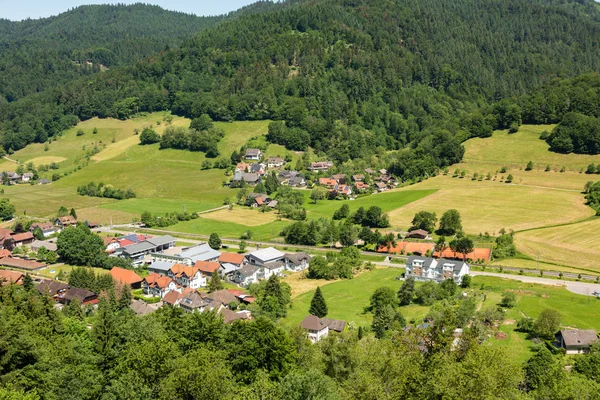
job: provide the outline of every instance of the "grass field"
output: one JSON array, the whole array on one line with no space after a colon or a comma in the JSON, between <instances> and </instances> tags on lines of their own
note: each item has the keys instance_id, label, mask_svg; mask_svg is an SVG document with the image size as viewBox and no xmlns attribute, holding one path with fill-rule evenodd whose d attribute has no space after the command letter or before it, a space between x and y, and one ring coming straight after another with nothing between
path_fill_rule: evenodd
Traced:
<instances>
[{"instance_id":1,"label":"grass field","mask_svg":"<svg viewBox=\"0 0 600 400\"><path fill-rule=\"evenodd\" d=\"M490 233L497 233L501 228L519 230L570 222L587 218L595 213L584 204L584 199L580 192L527 186L511 185L494 181L476 181L441 175L411 186L405 190L426 189L439 189L435 193L390 212L390 220L393 226L408 228L415 213L422 210L437 212L438 219L445 210L454 208L460 211L464 230L469 234Z\"/></svg>"},{"instance_id":2,"label":"grass field","mask_svg":"<svg viewBox=\"0 0 600 400\"><path fill-rule=\"evenodd\" d=\"M68 275L75 267L68 265L64 265L59 265L55 266L47 267L43 269L35 271L35 274L54 279L62 270L64 279L67 280ZM98 268L90 268L97 274L106 274L110 272L104 269Z\"/></svg>"},{"instance_id":3,"label":"grass field","mask_svg":"<svg viewBox=\"0 0 600 400\"><path fill-rule=\"evenodd\" d=\"M566 265L574 265L600 273L600 265L598 261L600 257L600 217L587 221L565 226L533 230L517 233L515 237L519 250L525 253L537 256L542 261Z\"/></svg>"},{"instance_id":4,"label":"grass field","mask_svg":"<svg viewBox=\"0 0 600 400\"><path fill-rule=\"evenodd\" d=\"M248 209L244 207L235 207L231 210L227 209L223 209L213 212L202 214L199 218L213 220L221 222L229 222L252 227L274 222L277 217L274 211L261 213L258 209Z\"/></svg>"}]
</instances>

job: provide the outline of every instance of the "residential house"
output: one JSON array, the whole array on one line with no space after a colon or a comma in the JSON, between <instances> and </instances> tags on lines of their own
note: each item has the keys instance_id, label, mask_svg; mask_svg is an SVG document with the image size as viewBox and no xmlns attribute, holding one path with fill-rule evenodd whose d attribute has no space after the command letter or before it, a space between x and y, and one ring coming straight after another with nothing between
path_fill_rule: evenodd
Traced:
<instances>
[{"instance_id":1,"label":"residential house","mask_svg":"<svg viewBox=\"0 0 600 400\"><path fill-rule=\"evenodd\" d=\"M245 265L246 259L244 255L235 253L224 252L219 256L218 261L220 264L219 273L223 276L229 275L229 274Z\"/></svg>"},{"instance_id":2,"label":"residential house","mask_svg":"<svg viewBox=\"0 0 600 400\"><path fill-rule=\"evenodd\" d=\"M103 237L104 244L106 252L111 253L113 252L120 247L122 247L121 242L119 239L112 237ZM135 243L131 242L126 245L134 244Z\"/></svg>"},{"instance_id":3,"label":"residential house","mask_svg":"<svg viewBox=\"0 0 600 400\"><path fill-rule=\"evenodd\" d=\"M145 302L141 300L133 299L131 302L130 307L138 316L147 315L153 312L157 309L156 305L152 305Z\"/></svg>"},{"instance_id":4,"label":"residential house","mask_svg":"<svg viewBox=\"0 0 600 400\"><path fill-rule=\"evenodd\" d=\"M176 291L169 291L162 299L163 303L171 306L175 306L179 305L180 301L186 296Z\"/></svg>"},{"instance_id":5,"label":"residential house","mask_svg":"<svg viewBox=\"0 0 600 400\"><path fill-rule=\"evenodd\" d=\"M264 279L269 279L272 275L279 276L283 276L283 272L285 268L285 265L283 261L277 261L273 262L269 262L263 265L264 269Z\"/></svg>"},{"instance_id":6,"label":"residential house","mask_svg":"<svg viewBox=\"0 0 600 400\"><path fill-rule=\"evenodd\" d=\"M24 276L25 276L23 273L15 271L7 270L0 270L0 286L7 284L13 283L18 285L22 285Z\"/></svg>"},{"instance_id":7,"label":"residential house","mask_svg":"<svg viewBox=\"0 0 600 400\"><path fill-rule=\"evenodd\" d=\"M319 185L322 186L323 186L329 189L334 189L338 184L338 183L335 179L331 178L319 178Z\"/></svg>"},{"instance_id":8,"label":"residential house","mask_svg":"<svg viewBox=\"0 0 600 400\"><path fill-rule=\"evenodd\" d=\"M50 295L53 299L57 300L59 296L65 292L69 288L68 284L58 281L48 280L44 280L38 284L35 288L43 295Z\"/></svg>"},{"instance_id":9,"label":"residential house","mask_svg":"<svg viewBox=\"0 0 600 400\"><path fill-rule=\"evenodd\" d=\"M171 278L179 285L185 288L189 287L193 289L197 289L201 287L205 287L207 284L207 280L200 269L194 266L194 267L183 264L174 264L170 269L167 276Z\"/></svg>"},{"instance_id":10,"label":"residential house","mask_svg":"<svg viewBox=\"0 0 600 400\"><path fill-rule=\"evenodd\" d=\"M266 205L272 201L272 200L268 195L259 193L251 193L246 196L246 205L257 208L255 207L260 207L264 205Z\"/></svg>"},{"instance_id":11,"label":"residential house","mask_svg":"<svg viewBox=\"0 0 600 400\"><path fill-rule=\"evenodd\" d=\"M331 178L335 180L340 184L346 184L346 175L344 174L333 174Z\"/></svg>"},{"instance_id":12,"label":"residential house","mask_svg":"<svg viewBox=\"0 0 600 400\"><path fill-rule=\"evenodd\" d=\"M284 263L286 269L291 271L298 272L307 269L309 266L310 261L312 257L306 253L302 252L297 253L286 253L284 257Z\"/></svg>"},{"instance_id":13,"label":"residential house","mask_svg":"<svg viewBox=\"0 0 600 400\"><path fill-rule=\"evenodd\" d=\"M236 305L240 303L239 299L235 295L235 294L228 290L222 289L224 290L218 290L208 294L204 293L203 295L201 292L201 296L210 300L214 303L219 303L228 306L232 303L236 304Z\"/></svg>"},{"instance_id":14,"label":"residential house","mask_svg":"<svg viewBox=\"0 0 600 400\"><path fill-rule=\"evenodd\" d=\"M272 157L268 157L267 164L268 168L277 168L281 167L285 164L285 160L283 158L279 157L274 157L270 156Z\"/></svg>"},{"instance_id":15,"label":"residential house","mask_svg":"<svg viewBox=\"0 0 600 400\"><path fill-rule=\"evenodd\" d=\"M375 187L379 192L383 192L387 190L388 190L388 186L383 182L379 181L380 182L375 182Z\"/></svg>"},{"instance_id":16,"label":"residential house","mask_svg":"<svg viewBox=\"0 0 600 400\"><path fill-rule=\"evenodd\" d=\"M254 148L249 148L248 150L247 148L245 155L245 159L254 160L259 160L262 158L263 154L263 153L260 149Z\"/></svg>"},{"instance_id":17,"label":"residential house","mask_svg":"<svg viewBox=\"0 0 600 400\"><path fill-rule=\"evenodd\" d=\"M363 182L356 182L354 185L354 186L358 192L364 192L369 190L370 188L371 187L367 184Z\"/></svg>"},{"instance_id":18,"label":"residential house","mask_svg":"<svg viewBox=\"0 0 600 400\"><path fill-rule=\"evenodd\" d=\"M16 247L27 245L30 245L35 239L35 238L31 232L22 232L24 233L13 234L11 237L13 241L13 245Z\"/></svg>"},{"instance_id":19,"label":"residential house","mask_svg":"<svg viewBox=\"0 0 600 400\"><path fill-rule=\"evenodd\" d=\"M206 278L211 277L214 272L218 272L221 266L219 262L213 261L197 261L194 265ZM206 286L206 282L205 285L203 286Z\"/></svg>"},{"instance_id":20,"label":"residential house","mask_svg":"<svg viewBox=\"0 0 600 400\"><path fill-rule=\"evenodd\" d=\"M249 173L256 174L260 176L263 176L266 172L266 165L262 163L254 163L249 166Z\"/></svg>"},{"instance_id":21,"label":"residential house","mask_svg":"<svg viewBox=\"0 0 600 400\"><path fill-rule=\"evenodd\" d=\"M462 278L469 273L470 270L469 265L462 261L455 261L443 259L436 259L429 257L409 256L406 265L406 277L413 276L416 280L441 282L448 279L452 279L458 284L462 283Z\"/></svg>"},{"instance_id":22,"label":"residential house","mask_svg":"<svg viewBox=\"0 0 600 400\"><path fill-rule=\"evenodd\" d=\"M598 342L598 336L595 330L564 329L559 331L555 336L556 341L559 347L561 347L565 350L567 354L574 354L587 353L592 345Z\"/></svg>"},{"instance_id":23,"label":"residential house","mask_svg":"<svg viewBox=\"0 0 600 400\"><path fill-rule=\"evenodd\" d=\"M141 288L142 282L143 279L137 274L134 271L118 267L113 267L110 271L111 276L112 276L114 281L122 285L127 285L133 289L137 289Z\"/></svg>"},{"instance_id":24,"label":"residential house","mask_svg":"<svg viewBox=\"0 0 600 400\"><path fill-rule=\"evenodd\" d=\"M33 233L37 228L40 228L44 237L49 237L57 233L58 233L58 231L56 227L50 222L44 222L40 223L34 223L31 225L29 230Z\"/></svg>"},{"instance_id":25,"label":"residential house","mask_svg":"<svg viewBox=\"0 0 600 400\"><path fill-rule=\"evenodd\" d=\"M429 234L430 233L425 230L421 229L417 229L411 231L407 233L406 238L411 238L425 240L429 238Z\"/></svg>"},{"instance_id":26,"label":"residential house","mask_svg":"<svg viewBox=\"0 0 600 400\"><path fill-rule=\"evenodd\" d=\"M147 295L156 297L157 296L162 298L170 291L179 291L180 289L177 285L174 280L167 276L160 275L155 273L153 273L144 278L142 282L143 293Z\"/></svg>"},{"instance_id":27,"label":"residential house","mask_svg":"<svg viewBox=\"0 0 600 400\"><path fill-rule=\"evenodd\" d=\"M385 169L380 169L379 172L381 175L385 175L387 174L387 170Z\"/></svg>"},{"instance_id":28,"label":"residential house","mask_svg":"<svg viewBox=\"0 0 600 400\"><path fill-rule=\"evenodd\" d=\"M350 197L352 194L352 187L349 185L337 185L334 187L334 191L338 193L336 194L346 197Z\"/></svg>"},{"instance_id":29,"label":"residential house","mask_svg":"<svg viewBox=\"0 0 600 400\"><path fill-rule=\"evenodd\" d=\"M57 250L57 245L55 240L48 240L44 241L34 240L29 246L32 251L37 252L42 247L46 248L47 250L56 252Z\"/></svg>"},{"instance_id":30,"label":"residential house","mask_svg":"<svg viewBox=\"0 0 600 400\"><path fill-rule=\"evenodd\" d=\"M2 249L15 247L14 246L12 236L13 233L11 229L0 228L0 246Z\"/></svg>"},{"instance_id":31,"label":"residential house","mask_svg":"<svg viewBox=\"0 0 600 400\"><path fill-rule=\"evenodd\" d=\"M333 167L333 162L329 161L320 161L318 162L312 162L308 168L309 170L316 171L326 171Z\"/></svg>"},{"instance_id":32,"label":"residential house","mask_svg":"<svg viewBox=\"0 0 600 400\"><path fill-rule=\"evenodd\" d=\"M289 186L294 187L303 187L307 185L307 183L304 177L304 176L299 174L289 179L288 184Z\"/></svg>"},{"instance_id":33,"label":"residential house","mask_svg":"<svg viewBox=\"0 0 600 400\"><path fill-rule=\"evenodd\" d=\"M262 268L254 265L246 265L232 273L232 281L238 284L238 285L247 287L251 284L256 283L265 276Z\"/></svg>"},{"instance_id":34,"label":"residential house","mask_svg":"<svg viewBox=\"0 0 600 400\"><path fill-rule=\"evenodd\" d=\"M376 171L371 168L367 168L363 171L366 171L364 172L370 175L373 175L377 173Z\"/></svg>"},{"instance_id":35,"label":"residential house","mask_svg":"<svg viewBox=\"0 0 600 400\"><path fill-rule=\"evenodd\" d=\"M352 175L352 180L355 182L363 182L365 178L364 174L355 174L357 175Z\"/></svg>"},{"instance_id":36,"label":"residential house","mask_svg":"<svg viewBox=\"0 0 600 400\"><path fill-rule=\"evenodd\" d=\"M202 312L211 305L211 301L202 297L197 291L194 291L189 293L185 296L181 298L178 304L181 308L190 313L195 312Z\"/></svg>"},{"instance_id":37,"label":"residential house","mask_svg":"<svg viewBox=\"0 0 600 400\"><path fill-rule=\"evenodd\" d=\"M28 173L24 173L21 177L21 181L24 182L28 182L32 180L34 176L35 175L31 172L26 172Z\"/></svg>"},{"instance_id":38,"label":"residential house","mask_svg":"<svg viewBox=\"0 0 600 400\"><path fill-rule=\"evenodd\" d=\"M76 300L82 305L93 305L98 303L97 294L91 291L85 289L73 287L70 287L58 295L58 301L63 304L69 304L71 301Z\"/></svg>"},{"instance_id":39,"label":"residential house","mask_svg":"<svg viewBox=\"0 0 600 400\"><path fill-rule=\"evenodd\" d=\"M243 181L248 184L251 185L255 185L261 182L261 175L257 174L258 173L253 173L235 172L233 179L234 182L239 182Z\"/></svg>"},{"instance_id":40,"label":"residential house","mask_svg":"<svg viewBox=\"0 0 600 400\"><path fill-rule=\"evenodd\" d=\"M301 325L307 331L308 337L313 343L317 342L324 338L328 336L329 332L328 324L324 320L313 315L307 315L302 322Z\"/></svg>"},{"instance_id":41,"label":"residential house","mask_svg":"<svg viewBox=\"0 0 600 400\"><path fill-rule=\"evenodd\" d=\"M302 328L307 329L308 338L314 343L328 336L330 331L339 332L343 332L346 326L346 322L342 320L338 320L326 318L319 318L313 315L307 315L301 323Z\"/></svg>"},{"instance_id":42,"label":"residential house","mask_svg":"<svg viewBox=\"0 0 600 400\"><path fill-rule=\"evenodd\" d=\"M43 178L37 181L38 186L39 185L46 185L51 183L51 181L50 180L46 178Z\"/></svg>"},{"instance_id":43,"label":"residential house","mask_svg":"<svg viewBox=\"0 0 600 400\"><path fill-rule=\"evenodd\" d=\"M246 320L250 319L250 312L247 310L243 310L235 312L225 307L219 307L218 314L222 315L224 323L228 324L232 323L237 320Z\"/></svg>"},{"instance_id":44,"label":"residential house","mask_svg":"<svg viewBox=\"0 0 600 400\"><path fill-rule=\"evenodd\" d=\"M246 257L249 263L259 266L263 266L264 264L272 262L284 262L285 254L276 249L272 247L257 250L249 253Z\"/></svg>"},{"instance_id":45,"label":"residential house","mask_svg":"<svg viewBox=\"0 0 600 400\"><path fill-rule=\"evenodd\" d=\"M62 229L73 226L74 228L77 224L77 220L73 217L69 215L69 216L58 217L55 221L55 225Z\"/></svg>"}]
</instances>

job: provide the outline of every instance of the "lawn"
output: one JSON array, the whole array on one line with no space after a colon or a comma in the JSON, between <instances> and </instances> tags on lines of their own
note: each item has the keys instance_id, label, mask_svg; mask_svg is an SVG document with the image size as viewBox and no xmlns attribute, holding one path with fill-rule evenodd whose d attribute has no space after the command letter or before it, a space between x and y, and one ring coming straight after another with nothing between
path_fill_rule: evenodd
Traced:
<instances>
[{"instance_id":1,"label":"lawn","mask_svg":"<svg viewBox=\"0 0 600 400\"><path fill-rule=\"evenodd\" d=\"M45 268L34 272L35 275L39 275L53 279L54 280L61 270L62 270L65 282L68 278L68 274L76 267L69 265L62 264L64 265L50 266ZM90 268L97 274L106 274L110 272L104 269L98 268Z\"/></svg>"},{"instance_id":2,"label":"lawn","mask_svg":"<svg viewBox=\"0 0 600 400\"><path fill-rule=\"evenodd\" d=\"M269 223L275 222L277 217L275 211L265 212L260 212L257 208L249 209L245 207L235 206L233 209L224 209L200 215L200 218L213 220L221 222L228 222L247 226L248 227L252 227L262 225Z\"/></svg>"},{"instance_id":3,"label":"lawn","mask_svg":"<svg viewBox=\"0 0 600 400\"><path fill-rule=\"evenodd\" d=\"M495 181L472 181L471 179L440 175L409 187L405 190L426 189L438 189L435 193L390 212L390 221L394 227L408 228L415 213L422 210L437 212L439 219L445 210L456 209L461 213L463 229L470 234L489 233L493 235L503 228L519 230L571 222L588 218L594 214L593 210L585 205L584 199L580 192L574 191L519 185L511 185Z\"/></svg>"},{"instance_id":4,"label":"lawn","mask_svg":"<svg viewBox=\"0 0 600 400\"><path fill-rule=\"evenodd\" d=\"M368 313L363 313L363 309L369 305L369 298L378 287L388 286L397 291L402 282L394 279L404 271L397 268L382 268L371 271L366 271L351 280L343 280L331 283L327 281L315 281L309 285L299 280L309 291L294 297L292 308L288 310L288 315L283 321L286 325L293 326L299 324L308 313L310 302L314 294L313 285L320 283L322 291L328 306L328 313L327 317L356 323L358 325L370 325L372 321L372 315ZM427 307L415 305L400 308L407 321L421 319L427 313ZM293 280L289 283L294 284Z\"/></svg>"},{"instance_id":5,"label":"lawn","mask_svg":"<svg viewBox=\"0 0 600 400\"><path fill-rule=\"evenodd\" d=\"M571 265L600 273L600 266L597 261L600 257L600 217L591 220L569 225L528 231L517 233L515 237L518 249L525 253L538 256L540 260L564 265Z\"/></svg>"}]
</instances>

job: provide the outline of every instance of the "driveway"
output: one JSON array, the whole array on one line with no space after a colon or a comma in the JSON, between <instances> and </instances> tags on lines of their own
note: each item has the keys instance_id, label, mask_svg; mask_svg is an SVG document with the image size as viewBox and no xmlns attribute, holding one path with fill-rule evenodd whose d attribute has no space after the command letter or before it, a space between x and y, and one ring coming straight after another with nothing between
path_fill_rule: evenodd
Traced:
<instances>
[{"instance_id":1,"label":"driveway","mask_svg":"<svg viewBox=\"0 0 600 400\"><path fill-rule=\"evenodd\" d=\"M537 277L504 274L478 271L471 271L470 276L490 276L517 280L528 283L533 283L557 286L565 286L567 290L577 294L591 296L594 291L600 292L600 284L586 282L566 281Z\"/></svg>"}]
</instances>

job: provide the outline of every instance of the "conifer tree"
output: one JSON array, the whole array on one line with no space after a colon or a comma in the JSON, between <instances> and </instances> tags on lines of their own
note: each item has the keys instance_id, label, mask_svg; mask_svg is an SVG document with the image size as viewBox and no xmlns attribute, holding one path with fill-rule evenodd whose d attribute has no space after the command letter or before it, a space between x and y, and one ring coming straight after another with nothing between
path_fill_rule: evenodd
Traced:
<instances>
[{"instance_id":1,"label":"conifer tree","mask_svg":"<svg viewBox=\"0 0 600 400\"><path fill-rule=\"evenodd\" d=\"M31 277L27 272L25 276L23 279L23 287L26 291L30 291L32 290L34 286L33 284L33 280Z\"/></svg>"},{"instance_id":2,"label":"conifer tree","mask_svg":"<svg viewBox=\"0 0 600 400\"><path fill-rule=\"evenodd\" d=\"M322 318L326 316L328 312L328 309L325 300L321 291L320 287L317 287L316 291L311 301L311 304L309 309L309 313L318 317Z\"/></svg>"},{"instance_id":3,"label":"conifer tree","mask_svg":"<svg viewBox=\"0 0 600 400\"><path fill-rule=\"evenodd\" d=\"M218 271L214 271L211 275L211 280L209 286L209 292L213 292L215 291L222 290L224 286L222 281L218 273Z\"/></svg>"},{"instance_id":4,"label":"conifer tree","mask_svg":"<svg viewBox=\"0 0 600 400\"><path fill-rule=\"evenodd\" d=\"M131 305L132 295L131 290L129 285L125 284L122 287L119 299L119 301L118 305L120 310L127 309Z\"/></svg>"}]
</instances>

